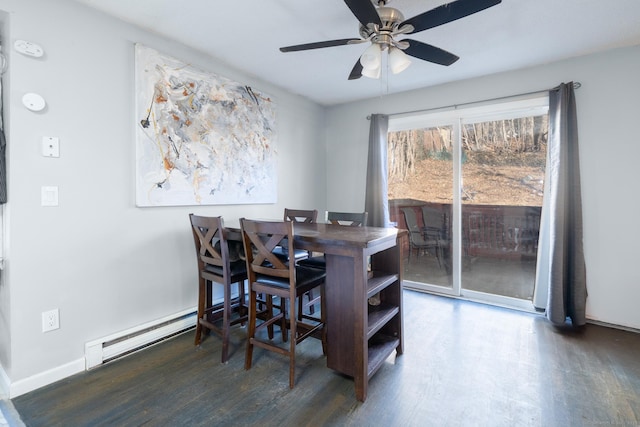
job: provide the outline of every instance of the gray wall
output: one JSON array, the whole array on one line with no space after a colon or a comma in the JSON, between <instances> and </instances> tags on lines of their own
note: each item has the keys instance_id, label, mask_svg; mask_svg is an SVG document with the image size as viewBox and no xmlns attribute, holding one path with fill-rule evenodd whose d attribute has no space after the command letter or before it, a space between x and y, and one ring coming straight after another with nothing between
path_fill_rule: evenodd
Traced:
<instances>
[{"instance_id":1,"label":"gray wall","mask_svg":"<svg viewBox=\"0 0 640 427\"><path fill-rule=\"evenodd\" d=\"M640 47L630 47L533 68L494 75L336 107L329 110L327 122L327 153L347 149L348 156L330 156L327 166L327 204L329 208L362 209L364 197L352 197L364 187L367 148L368 122L365 117L372 113L394 113L439 107L552 88L562 82L579 81L583 86L575 92L578 112L584 217L584 241L588 280L587 315L588 319L640 329L640 277L637 266L638 243L640 234L636 216L640 206L636 187L640 177L638 162L640 158L640 133L635 125L640 117L640 81L637 76L640 65Z\"/></svg>"},{"instance_id":2,"label":"gray wall","mask_svg":"<svg viewBox=\"0 0 640 427\"><path fill-rule=\"evenodd\" d=\"M368 124L366 115L376 112L390 113L448 105L552 87L563 81L578 80L584 85L577 92L583 183L585 241L589 286L588 315L591 319L640 329L638 273L634 266L638 233L634 218L639 202L633 189L640 174L635 164L640 155L640 146L634 124L640 115L639 92L640 48L634 47L518 71L325 109L239 72L197 52L64 0L0 0L3 43L11 65L5 77L5 115L9 141L10 203L4 207L4 254L6 259L0 285L0 387L10 383L21 393L39 383L75 372L84 365L84 343L195 306L195 272L191 237L188 231L187 213L219 214L231 221L241 216L280 217L285 206L340 210L361 210L364 202ZM134 66L133 45L136 41L273 95L278 105L279 199L274 205L155 208L134 207ZM47 53L41 60L25 57L8 48L16 38L40 43ZM27 111L19 102L24 92L38 92L49 102L47 111L37 114ZM62 157L53 160L40 156L41 136L59 136ZM41 330L41 311L59 307L61 329L43 334ZM40 186L59 185L60 207L40 207Z\"/></svg>"},{"instance_id":3,"label":"gray wall","mask_svg":"<svg viewBox=\"0 0 640 427\"><path fill-rule=\"evenodd\" d=\"M128 25L68 0L0 0L0 10L8 12L8 36L3 50L9 57L10 69L3 79L9 94L5 108L9 146L9 202L5 208L5 263L0 291L0 369L18 392L39 382L42 376L53 378L73 372L84 365L84 346L86 342L194 307L196 303L195 254L188 221L188 212L223 215L228 222L240 217L281 218L284 206L325 210L324 108L266 84L253 76L244 75L207 56ZM135 155L134 132L134 46L138 42L272 95L278 108L278 203L261 205L136 208L134 202ZM36 42L44 48L45 56L39 60L21 55L10 48L17 38ZM41 113L30 112L20 104L23 93L36 91L45 98L49 106ZM60 308L60 330L41 333L41 311ZM45 158L40 153L42 136L60 137L60 159ZM43 185L59 186L59 207L40 207L40 190Z\"/></svg>"}]
</instances>

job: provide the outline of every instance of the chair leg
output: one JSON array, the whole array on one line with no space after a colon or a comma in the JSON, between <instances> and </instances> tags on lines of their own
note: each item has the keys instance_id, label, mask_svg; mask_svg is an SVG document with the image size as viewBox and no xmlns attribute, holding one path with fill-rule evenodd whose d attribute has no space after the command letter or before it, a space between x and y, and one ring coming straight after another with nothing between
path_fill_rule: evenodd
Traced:
<instances>
[{"instance_id":1,"label":"chair leg","mask_svg":"<svg viewBox=\"0 0 640 427\"><path fill-rule=\"evenodd\" d=\"M302 321L302 315L304 307L304 295L302 295L297 299L298 303L298 320Z\"/></svg>"},{"instance_id":2,"label":"chair leg","mask_svg":"<svg viewBox=\"0 0 640 427\"><path fill-rule=\"evenodd\" d=\"M281 321L281 330L282 338L283 342L287 342L288 338L288 331L286 322L287 316L287 302L285 302L282 298L280 302L281 306L282 313L283 315ZM290 302L291 306L291 308L295 307L295 303ZM295 310L289 310L289 313L295 313ZM291 321L290 319L290 323L291 325Z\"/></svg>"},{"instance_id":3,"label":"chair leg","mask_svg":"<svg viewBox=\"0 0 640 427\"><path fill-rule=\"evenodd\" d=\"M253 344L253 339L255 338L256 320L256 316L257 296L256 292L250 289L249 292L249 300L250 298L249 307L250 307L249 314L247 337L247 342L245 358L245 370L249 370L252 364ZM271 315L273 314L271 311Z\"/></svg>"},{"instance_id":4,"label":"chair leg","mask_svg":"<svg viewBox=\"0 0 640 427\"><path fill-rule=\"evenodd\" d=\"M311 290L307 292L306 295L310 304L314 299L314 292L315 291ZM315 307L312 303L310 306L309 304L309 312L310 314L314 314L315 312Z\"/></svg>"},{"instance_id":5,"label":"chair leg","mask_svg":"<svg viewBox=\"0 0 640 427\"><path fill-rule=\"evenodd\" d=\"M304 294L299 296L298 301L298 320L302 322L303 316L302 318L305 307L309 307L309 313L314 315L315 310L314 305L310 304L314 298L313 293L313 289ZM305 296L308 298L308 304L304 300Z\"/></svg>"},{"instance_id":6,"label":"chair leg","mask_svg":"<svg viewBox=\"0 0 640 427\"><path fill-rule=\"evenodd\" d=\"M221 363L227 363L228 359L229 347L230 323L231 319L231 283L224 284L223 316L222 325L222 346Z\"/></svg>"},{"instance_id":7,"label":"chair leg","mask_svg":"<svg viewBox=\"0 0 640 427\"><path fill-rule=\"evenodd\" d=\"M213 292L212 290L213 286L213 282L205 279L205 292L206 296L205 301L205 310L203 315L205 320L211 322L214 320L210 317L212 316L211 310L213 306ZM206 336L210 335L211 330L206 326L203 331Z\"/></svg>"},{"instance_id":8,"label":"chair leg","mask_svg":"<svg viewBox=\"0 0 640 427\"><path fill-rule=\"evenodd\" d=\"M273 299L272 295L267 295L266 303L268 316L266 317L269 319L273 317ZM274 329L273 324L271 324L267 326L268 336L269 340L274 338Z\"/></svg>"},{"instance_id":9,"label":"chair leg","mask_svg":"<svg viewBox=\"0 0 640 427\"><path fill-rule=\"evenodd\" d=\"M245 300L245 281L239 281L238 284L238 311L240 316L243 317L248 315L248 308L247 303ZM241 325L244 326L246 322L242 320Z\"/></svg>"},{"instance_id":10,"label":"chair leg","mask_svg":"<svg viewBox=\"0 0 640 427\"><path fill-rule=\"evenodd\" d=\"M295 349L297 338L297 325L295 309L295 300L289 299L290 311L290 331L291 335L290 339L289 358L289 381L290 389L293 389L295 384L295 355L296 349ZM300 295L299 298L302 299L303 295Z\"/></svg>"},{"instance_id":11,"label":"chair leg","mask_svg":"<svg viewBox=\"0 0 640 427\"><path fill-rule=\"evenodd\" d=\"M198 305L197 312L197 317L195 339L195 345L197 346L201 344L202 326L200 320L203 317L205 309L205 288L206 286L204 278L200 277L199 280Z\"/></svg>"},{"instance_id":12,"label":"chair leg","mask_svg":"<svg viewBox=\"0 0 640 427\"><path fill-rule=\"evenodd\" d=\"M321 294L321 298L320 302L321 306L321 321L323 325L322 330L322 343L323 355L327 356L327 338L326 315L326 295L325 286L323 283L320 290Z\"/></svg>"}]
</instances>

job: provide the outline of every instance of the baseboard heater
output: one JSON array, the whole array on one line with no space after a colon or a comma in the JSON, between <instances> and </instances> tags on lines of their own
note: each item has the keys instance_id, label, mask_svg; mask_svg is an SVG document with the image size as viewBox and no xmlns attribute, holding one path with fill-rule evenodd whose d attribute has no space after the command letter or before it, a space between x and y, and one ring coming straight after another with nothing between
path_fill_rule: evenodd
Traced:
<instances>
[{"instance_id":1,"label":"baseboard heater","mask_svg":"<svg viewBox=\"0 0 640 427\"><path fill-rule=\"evenodd\" d=\"M155 344L195 327L197 314L193 308L185 311L120 332L85 344L85 365L87 370L135 352Z\"/></svg>"}]
</instances>

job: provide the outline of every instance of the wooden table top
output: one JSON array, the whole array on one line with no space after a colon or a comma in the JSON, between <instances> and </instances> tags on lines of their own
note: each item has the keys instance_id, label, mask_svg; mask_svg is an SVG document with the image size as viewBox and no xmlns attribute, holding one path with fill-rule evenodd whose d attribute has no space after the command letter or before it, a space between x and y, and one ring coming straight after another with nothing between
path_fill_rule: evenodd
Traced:
<instances>
[{"instance_id":1,"label":"wooden table top","mask_svg":"<svg viewBox=\"0 0 640 427\"><path fill-rule=\"evenodd\" d=\"M294 230L295 240L301 242L313 242L330 245L342 245L359 247L364 248L390 239L395 241L399 230L395 228L367 227L352 227L340 225L320 223L311 224L305 223L294 223Z\"/></svg>"},{"instance_id":2,"label":"wooden table top","mask_svg":"<svg viewBox=\"0 0 640 427\"><path fill-rule=\"evenodd\" d=\"M397 236L407 232L404 230L394 228L372 227L353 227L324 223L294 223L294 232L295 240L299 242L311 242L328 245L340 245L365 248L390 239L396 240ZM230 221L225 223L225 228L233 233L240 233L240 225L239 221ZM279 220L271 220L276 222Z\"/></svg>"}]
</instances>

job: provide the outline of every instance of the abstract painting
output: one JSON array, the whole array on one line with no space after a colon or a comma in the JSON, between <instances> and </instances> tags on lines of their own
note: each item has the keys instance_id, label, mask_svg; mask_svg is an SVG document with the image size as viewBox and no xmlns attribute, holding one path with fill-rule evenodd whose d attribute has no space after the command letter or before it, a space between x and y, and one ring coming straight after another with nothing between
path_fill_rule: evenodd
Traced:
<instances>
[{"instance_id":1,"label":"abstract painting","mask_svg":"<svg viewBox=\"0 0 640 427\"><path fill-rule=\"evenodd\" d=\"M276 203L277 197L276 109L272 97L250 87L199 69L140 44L135 45L136 73L136 206L167 206Z\"/></svg>"}]
</instances>

